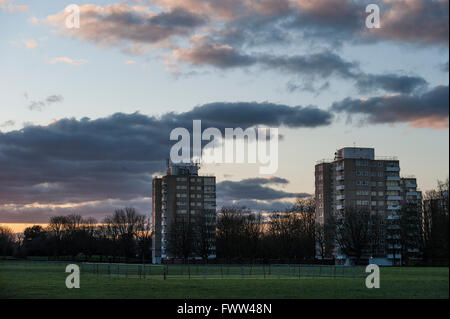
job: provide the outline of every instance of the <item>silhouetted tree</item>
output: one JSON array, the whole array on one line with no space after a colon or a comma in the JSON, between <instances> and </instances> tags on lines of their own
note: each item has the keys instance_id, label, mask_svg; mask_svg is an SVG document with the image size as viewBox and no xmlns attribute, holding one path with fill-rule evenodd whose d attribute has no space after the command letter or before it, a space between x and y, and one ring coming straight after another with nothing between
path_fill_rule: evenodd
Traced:
<instances>
[{"instance_id":1,"label":"silhouetted tree","mask_svg":"<svg viewBox=\"0 0 450 319\"><path fill-rule=\"evenodd\" d=\"M370 213L365 210L358 210L348 206L341 215L337 219L337 230L336 239L342 252L347 256L356 260L356 264L358 264L366 249L368 249L371 238L370 229Z\"/></svg>"}]
</instances>

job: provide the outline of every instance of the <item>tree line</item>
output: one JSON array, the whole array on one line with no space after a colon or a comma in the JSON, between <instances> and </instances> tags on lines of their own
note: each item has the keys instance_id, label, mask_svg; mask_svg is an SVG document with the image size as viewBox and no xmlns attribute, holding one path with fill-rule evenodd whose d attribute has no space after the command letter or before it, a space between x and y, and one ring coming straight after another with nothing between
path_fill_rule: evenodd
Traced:
<instances>
[{"instance_id":1,"label":"tree line","mask_svg":"<svg viewBox=\"0 0 450 319\"><path fill-rule=\"evenodd\" d=\"M88 260L94 256L99 256L100 260L114 262L118 260L127 260L131 258L142 258L143 260L151 258L151 224L149 219L132 208L116 209L113 214L104 218L100 223L92 218L84 218L80 215L56 216L51 217L47 227L36 225L25 229L22 236L14 240L11 230L4 227L0 229L1 234L5 232L9 234L6 241L3 234L0 238L0 254L5 256L13 254L17 256L50 256L57 260L63 256L73 259L83 259Z\"/></svg>"},{"instance_id":2,"label":"tree line","mask_svg":"<svg viewBox=\"0 0 450 319\"><path fill-rule=\"evenodd\" d=\"M170 254L187 262L191 256L199 256L206 263L209 256L215 253L218 261L230 263L279 261L280 262L313 262L318 259L323 260L330 259L337 248L356 263L360 263L362 259L388 253L394 255L394 264L400 264L400 260L396 261L396 255L402 254L401 264L408 265L413 258L425 264L448 264L449 233L448 190L448 178L446 182L439 182L437 189L425 193L423 200L423 209L417 209L417 205L413 203L404 205L397 219L390 220L364 209L346 208L339 216L328 216L324 226L315 222L315 198L299 198L290 209L282 212L273 212L266 218L243 207L221 207L216 216L204 212L190 216L180 218L171 223L167 239L167 249ZM99 256L102 261L114 262L118 260L141 259L145 262L151 258L152 234L151 222L146 216L138 213L132 208L117 209L116 211L99 222L92 218L84 218L78 215L60 216L51 217L48 226L44 228L38 225L26 228L22 235L16 238L10 229L0 226L0 255L33 256L50 256L56 259L62 256L90 259L94 256ZM383 241L390 237L389 243Z\"/></svg>"}]
</instances>

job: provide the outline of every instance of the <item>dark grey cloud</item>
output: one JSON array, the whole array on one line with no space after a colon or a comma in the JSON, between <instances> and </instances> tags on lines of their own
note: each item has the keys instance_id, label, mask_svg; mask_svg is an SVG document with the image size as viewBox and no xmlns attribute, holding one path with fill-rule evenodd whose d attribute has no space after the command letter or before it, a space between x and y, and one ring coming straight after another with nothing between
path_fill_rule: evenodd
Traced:
<instances>
[{"instance_id":1,"label":"dark grey cloud","mask_svg":"<svg viewBox=\"0 0 450 319\"><path fill-rule=\"evenodd\" d=\"M329 88L331 84L326 80L333 77L355 82L356 86L360 93L374 92L381 90L388 92L410 94L417 90L426 88L428 82L420 76L415 76L392 74L367 74L363 72L357 62L347 61L335 53L328 51L304 55L264 55L260 54L246 55L229 46L209 43L210 39L206 38L196 42L191 49L176 50L175 55L179 60L198 66L211 66L215 68L224 69L258 66L262 70L273 70L285 74L289 74L299 79L300 83L294 80L287 81L287 89L291 92L296 91L321 92ZM322 80L325 82L316 86L316 80Z\"/></svg>"},{"instance_id":2,"label":"dark grey cloud","mask_svg":"<svg viewBox=\"0 0 450 319\"><path fill-rule=\"evenodd\" d=\"M63 102L64 99L62 95L51 95L46 98L46 99L39 101L31 101L29 105L28 106L29 109L32 110L42 111L46 106L50 106L52 104L59 103ZM26 99L28 99L28 96L26 96Z\"/></svg>"},{"instance_id":3,"label":"dark grey cloud","mask_svg":"<svg viewBox=\"0 0 450 319\"><path fill-rule=\"evenodd\" d=\"M289 182L285 179L280 179L276 177L271 178L251 178L238 181L224 181L217 184L217 197L224 201L231 200L229 201L242 200L255 200L270 201L293 198L310 196L310 194L302 193L294 193L276 189L275 189L266 185L282 184L284 185Z\"/></svg>"},{"instance_id":4,"label":"dark grey cloud","mask_svg":"<svg viewBox=\"0 0 450 319\"><path fill-rule=\"evenodd\" d=\"M193 119L205 119L204 125L215 127L222 129L226 127L240 127L244 128L253 126L257 124L265 125L275 127L281 126L294 127L314 127L332 124L331 123L333 116L330 112L321 110L314 106L295 106L293 107L284 105L265 102L261 103L249 102L240 102L230 103L216 102L193 108L191 111L176 115L170 112L161 119L172 121L174 116L187 122Z\"/></svg>"},{"instance_id":5,"label":"dark grey cloud","mask_svg":"<svg viewBox=\"0 0 450 319\"><path fill-rule=\"evenodd\" d=\"M196 107L184 113L167 113L160 117L148 116L138 113L129 114L117 113L108 117L92 120L85 118L78 120L72 118L60 120L47 126L27 126L20 130L0 133L0 204L19 204L23 205L36 203L47 204L82 203L88 201L100 201L109 199L126 200L150 196L152 174L164 171L165 161L174 142L169 140L170 131L177 127L192 128L192 120L201 119L203 128L214 127L221 129L228 127L240 127L245 128L258 125L300 127L314 127L331 124L332 114L313 107L288 106L268 103L241 103L214 103ZM272 183L286 183L281 179L272 179Z\"/></svg>"},{"instance_id":6,"label":"dark grey cloud","mask_svg":"<svg viewBox=\"0 0 450 319\"><path fill-rule=\"evenodd\" d=\"M47 105L54 103L62 102L64 99L62 95L50 95L52 96L48 96L45 101L46 101Z\"/></svg>"},{"instance_id":7,"label":"dark grey cloud","mask_svg":"<svg viewBox=\"0 0 450 319\"><path fill-rule=\"evenodd\" d=\"M330 110L339 113L346 113L348 116L361 115L366 122L375 124L382 123L400 123L404 122L416 127L428 127L438 129L448 128L449 114L449 86L438 86L422 94L418 95L396 95L375 97L364 100L348 98L332 104Z\"/></svg>"},{"instance_id":8,"label":"dark grey cloud","mask_svg":"<svg viewBox=\"0 0 450 319\"><path fill-rule=\"evenodd\" d=\"M361 93L367 93L376 91L381 89L387 92L391 92L409 94L419 89L424 89L428 84L426 80L419 76L412 76L392 74L384 74L380 75L368 74L362 74L357 77L357 81L356 83L357 87Z\"/></svg>"},{"instance_id":9,"label":"dark grey cloud","mask_svg":"<svg viewBox=\"0 0 450 319\"><path fill-rule=\"evenodd\" d=\"M263 13L249 10L242 10L236 13L233 19L224 25L224 27L211 35L217 41L235 46L246 47L273 45L285 45L300 41L330 48L340 47L345 43L372 43L380 41L390 41L398 43L412 43L422 45L430 45L448 46L449 31L448 0L434 1L425 0L393 1L372 0L364 1L342 0L316 0L314 1L288 1L284 8ZM382 27L378 29L367 29L365 25L367 14L365 10L366 6L373 3L379 5L380 9Z\"/></svg>"}]
</instances>

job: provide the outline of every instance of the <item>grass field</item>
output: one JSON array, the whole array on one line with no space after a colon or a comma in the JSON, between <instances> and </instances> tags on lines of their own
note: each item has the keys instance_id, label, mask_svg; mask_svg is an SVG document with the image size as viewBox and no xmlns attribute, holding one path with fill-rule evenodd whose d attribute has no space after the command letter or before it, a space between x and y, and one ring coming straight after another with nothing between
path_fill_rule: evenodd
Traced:
<instances>
[{"instance_id":1,"label":"grass field","mask_svg":"<svg viewBox=\"0 0 450 319\"><path fill-rule=\"evenodd\" d=\"M87 273L82 269L80 289L66 289L65 280L68 274L64 272L66 264L56 264L36 263L20 264L12 262L2 262L0 266L0 298L449 298L449 268L381 268L381 289L367 289L365 285L365 278L360 276L350 277L325 277L267 276L264 280L261 276L241 278L239 276L222 279L214 277L193 277L189 279L185 276L167 276L167 281L160 275L141 277L134 275L115 275Z\"/></svg>"}]
</instances>

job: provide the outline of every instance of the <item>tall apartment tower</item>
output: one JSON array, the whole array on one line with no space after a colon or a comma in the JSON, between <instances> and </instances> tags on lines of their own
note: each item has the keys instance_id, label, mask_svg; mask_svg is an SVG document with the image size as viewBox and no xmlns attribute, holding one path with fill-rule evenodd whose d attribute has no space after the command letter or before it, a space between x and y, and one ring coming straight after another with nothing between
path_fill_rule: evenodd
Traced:
<instances>
[{"instance_id":1,"label":"tall apartment tower","mask_svg":"<svg viewBox=\"0 0 450 319\"><path fill-rule=\"evenodd\" d=\"M372 216L377 216L379 221L378 234L376 241L371 243L371 248L364 257L371 258L371 262L387 265L399 264L405 254L417 255L417 247L410 247L406 252L401 245L404 241L400 236L403 232L402 207L408 206L415 212L410 215L420 215L421 209L421 194L417 189L417 184L415 178L401 178L399 160L395 157L375 157L375 150L371 148L346 147L337 151L333 160L323 160L318 162L315 167L316 220L320 223L326 225L329 221L334 220L347 208L352 208L361 211L369 211ZM348 257L341 253L336 241L330 237L327 252L327 257L335 258L337 263L344 263ZM420 221L409 219L413 225L420 225ZM417 233L410 234L417 237ZM417 231L413 229L409 232Z\"/></svg>"},{"instance_id":2,"label":"tall apartment tower","mask_svg":"<svg viewBox=\"0 0 450 319\"><path fill-rule=\"evenodd\" d=\"M152 246L152 255L153 263L161 263L162 259L169 259L174 257L168 249L168 240L173 223L181 219L185 221L190 221L200 214L204 214L202 221L204 221L211 233L211 238L215 240L216 218L216 179L212 176L198 176L199 165L195 164L169 164L167 174L162 177L157 177L153 179L152 201L152 222L154 228ZM209 258L215 258L215 243L214 241ZM199 258L194 253L190 258Z\"/></svg>"}]
</instances>

